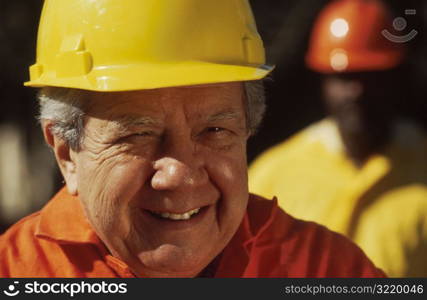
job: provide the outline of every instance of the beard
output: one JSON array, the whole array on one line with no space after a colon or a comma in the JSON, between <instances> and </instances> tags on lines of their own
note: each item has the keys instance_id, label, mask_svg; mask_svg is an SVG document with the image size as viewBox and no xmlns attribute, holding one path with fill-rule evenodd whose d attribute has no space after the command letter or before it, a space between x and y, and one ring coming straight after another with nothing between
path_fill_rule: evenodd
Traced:
<instances>
[{"instance_id":1,"label":"beard","mask_svg":"<svg viewBox=\"0 0 427 300\"><path fill-rule=\"evenodd\" d=\"M390 134L389 130L390 122L386 118L387 116L380 114L382 113L372 111L362 106L357 102L348 102L337 107L332 111L332 115L336 122L348 156L354 161L357 166L362 166L371 155L382 151L383 147L387 144Z\"/></svg>"}]
</instances>

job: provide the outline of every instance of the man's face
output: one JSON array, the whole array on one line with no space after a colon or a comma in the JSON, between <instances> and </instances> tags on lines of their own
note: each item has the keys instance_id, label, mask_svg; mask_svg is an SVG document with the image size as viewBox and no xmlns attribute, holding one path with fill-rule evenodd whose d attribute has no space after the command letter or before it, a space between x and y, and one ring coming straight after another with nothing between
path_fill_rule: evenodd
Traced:
<instances>
[{"instance_id":1,"label":"man's face","mask_svg":"<svg viewBox=\"0 0 427 300\"><path fill-rule=\"evenodd\" d=\"M359 164L363 163L374 151L379 151L382 146L387 142L389 135L389 126L393 117L393 112L396 108L395 99L397 89L392 86L394 73L385 71L386 72L371 72L335 75L325 77L323 84L324 92L324 98L328 111L337 122L339 130L347 151L354 160Z\"/></svg>"},{"instance_id":2,"label":"man's face","mask_svg":"<svg viewBox=\"0 0 427 300\"><path fill-rule=\"evenodd\" d=\"M357 132L366 133L366 126L372 123L382 123L386 122L390 114L390 110L396 105L394 98L397 91L392 85L395 81L391 72L366 72L364 73L355 73L326 76L323 82L323 91L325 103L329 112L346 126L346 130L350 132Z\"/></svg>"},{"instance_id":3,"label":"man's face","mask_svg":"<svg viewBox=\"0 0 427 300\"><path fill-rule=\"evenodd\" d=\"M364 86L362 82L356 79L348 79L337 76L332 77L326 77L323 82L323 90L325 103L329 112L339 120L345 120L345 124L349 127L348 130L355 131L362 131L363 121L363 116L364 90Z\"/></svg>"},{"instance_id":4,"label":"man's face","mask_svg":"<svg viewBox=\"0 0 427 300\"><path fill-rule=\"evenodd\" d=\"M248 197L246 155L247 131L242 83L228 83L215 85L173 88L129 92L97 93L92 97L85 126L85 137L82 150L72 155L76 165L78 194L85 208L87 217L112 254L124 260L137 275L160 276L195 276L215 258L227 244L237 229L245 213Z\"/></svg>"}]
</instances>

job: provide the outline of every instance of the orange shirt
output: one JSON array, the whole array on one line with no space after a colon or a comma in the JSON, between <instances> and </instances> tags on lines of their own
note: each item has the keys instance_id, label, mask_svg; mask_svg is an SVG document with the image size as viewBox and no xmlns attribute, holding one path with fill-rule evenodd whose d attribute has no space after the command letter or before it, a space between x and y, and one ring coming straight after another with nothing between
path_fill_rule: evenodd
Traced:
<instances>
[{"instance_id":1,"label":"orange shirt","mask_svg":"<svg viewBox=\"0 0 427 300\"><path fill-rule=\"evenodd\" d=\"M344 237L314 223L294 219L278 208L276 201L270 201L251 194L247 212L237 232L220 257L214 277L383 277L384 273L374 266L358 247ZM78 199L68 194L64 188L42 210L23 219L11 227L0 239L0 277L117 277L128 278L135 277L128 266L123 262L109 253L86 220L83 210Z\"/></svg>"}]
</instances>

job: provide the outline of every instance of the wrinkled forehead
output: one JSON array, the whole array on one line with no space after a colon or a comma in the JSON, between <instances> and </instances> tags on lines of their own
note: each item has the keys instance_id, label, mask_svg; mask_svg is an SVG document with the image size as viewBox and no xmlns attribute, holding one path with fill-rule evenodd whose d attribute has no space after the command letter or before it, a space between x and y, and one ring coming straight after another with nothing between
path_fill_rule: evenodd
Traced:
<instances>
[{"instance_id":1,"label":"wrinkled forehead","mask_svg":"<svg viewBox=\"0 0 427 300\"><path fill-rule=\"evenodd\" d=\"M93 117L118 121L123 120L127 122L140 119L150 123L148 116L152 118L156 116L166 116L180 110L192 117L207 115L206 116L242 114L245 108L243 84L239 82L232 83L210 84L204 85L175 87L169 88L143 90L120 92L98 93L91 93L87 114Z\"/></svg>"}]
</instances>

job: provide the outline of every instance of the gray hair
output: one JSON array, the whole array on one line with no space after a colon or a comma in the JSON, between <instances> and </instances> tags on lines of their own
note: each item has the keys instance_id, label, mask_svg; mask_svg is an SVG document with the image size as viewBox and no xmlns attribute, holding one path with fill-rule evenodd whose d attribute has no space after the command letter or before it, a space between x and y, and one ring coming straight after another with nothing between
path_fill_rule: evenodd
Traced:
<instances>
[{"instance_id":1,"label":"gray hair","mask_svg":"<svg viewBox=\"0 0 427 300\"><path fill-rule=\"evenodd\" d=\"M39 91L38 96L40 110L39 119L44 119L52 121L51 131L54 135L63 140L75 151L79 151L83 143L84 135L84 124L85 112L88 105L87 97L91 92L83 90L57 87L44 87ZM246 117L247 127L251 135L255 134L260 125L266 110L264 87L262 80L255 81L245 81L244 85L247 102L246 103Z\"/></svg>"}]
</instances>

